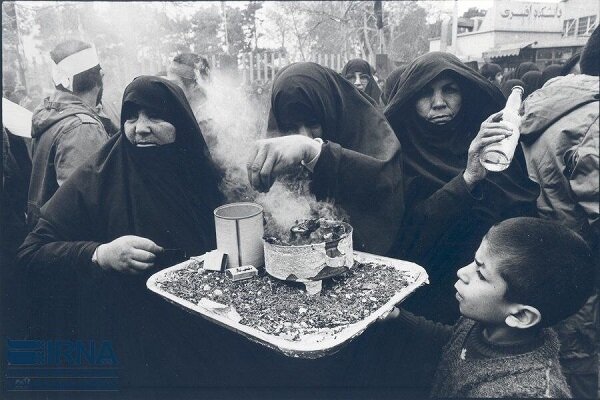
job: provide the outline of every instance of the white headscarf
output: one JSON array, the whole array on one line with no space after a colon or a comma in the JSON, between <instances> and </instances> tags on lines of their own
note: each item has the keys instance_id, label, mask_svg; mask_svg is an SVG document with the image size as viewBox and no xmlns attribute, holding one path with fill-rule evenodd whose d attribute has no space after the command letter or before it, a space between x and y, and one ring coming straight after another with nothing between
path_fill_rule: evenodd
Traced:
<instances>
[{"instance_id":1,"label":"white headscarf","mask_svg":"<svg viewBox=\"0 0 600 400\"><path fill-rule=\"evenodd\" d=\"M84 49L65 58L58 63L53 65L52 77L56 86L61 85L66 89L72 92L73 88L73 77L78 74L99 65L97 53L95 47Z\"/></svg>"}]
</instances>

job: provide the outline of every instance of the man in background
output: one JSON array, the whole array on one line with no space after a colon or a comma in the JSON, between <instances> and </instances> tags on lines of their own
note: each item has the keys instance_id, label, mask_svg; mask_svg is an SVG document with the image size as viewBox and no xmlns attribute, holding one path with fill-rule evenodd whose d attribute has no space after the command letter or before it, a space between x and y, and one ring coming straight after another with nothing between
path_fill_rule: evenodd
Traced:
<instances>
[{"instance_id":1,"label":"man in background","mask_svg":"<svg viewBox=\"0 0 600 400\"><path fill-rule=\"evenodd\" d=\"M175 83L182 88L198 122L203 127L202 123L206 118L204 111L207 99L207 95L205 87L208 83L210 78L210 67L207 59L200 55L192 53L180 53L174 57L167 70L167 78Z\"/></svg>"},{"instance_id":2,"label":"man in background","mask_svg":"<svg viewBox=\"0 0 600 400\"><path fill-rule=\"evenodd\" d=\"M521 127L521 140L530 178L540 184L540 195L537 201L538 214L541 218L555 220L581 234L591 247L596 258L596 273L595 292L579 312L561 323L556 328L561 344L560 359L563 370L575 398L598 398L598 325L600 321L598 270L598 260L600 236L599 151L599 121L600 29L596 28L582 51L579 63L581 74L572 74L552 79L526 99L524 103L524 115Z\"/></svg>"},{"instance_id":3,"label":"man in background","mask_svg":"<svg viewBox=\"0 0 600 400\"><path fill-rule=\"evenodd\" d=\"M28 196L27 220L29 228L33 229L39 218L41 208L75 169L107 142L109 137L97 112L97 107L101 101L103 89L103 73L95 50L90 44L77 40L68 40L57 45L50 53L53 63L53 79L56 90L51 96L45 99L35 111L32 118L33 158L32 173Z\"/></svg>"}]
</instances>

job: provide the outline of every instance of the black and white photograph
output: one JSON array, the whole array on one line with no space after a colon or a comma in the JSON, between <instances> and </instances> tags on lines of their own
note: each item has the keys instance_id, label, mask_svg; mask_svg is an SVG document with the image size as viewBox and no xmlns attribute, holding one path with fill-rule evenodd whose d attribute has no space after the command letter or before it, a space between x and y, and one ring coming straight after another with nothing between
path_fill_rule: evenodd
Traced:
<instances>
[{"instance_id":1,"label":"black and white photograph","mask_svg":"<svg viewBox=\"0 0 600 400\"><path fill-rule=\"evenodd\" d=\"M0 210L0 399L280 400L475 398L599 398L600 358L600 4L597 0L195 1L2 1L2 132Z\"/></svg>"}]
</instances>

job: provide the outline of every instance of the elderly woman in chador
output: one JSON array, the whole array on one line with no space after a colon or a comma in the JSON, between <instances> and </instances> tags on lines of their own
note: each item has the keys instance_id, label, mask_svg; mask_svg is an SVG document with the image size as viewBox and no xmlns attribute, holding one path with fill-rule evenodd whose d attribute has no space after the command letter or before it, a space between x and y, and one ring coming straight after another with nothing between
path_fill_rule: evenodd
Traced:
<instances>
[{"instance_id":1,"label":"elderly woman in chador","mask_svg":"<svg viewBox=\"0 0 600 400\"><path fill-rule=\"evenodd\" d=\"M479 161L479 155L486 146L499 141L512 134L511 127L499 119L505 98L495 85L448 53L432 52L419 57L409 65L391 96L385 114L403 146L406 211L394 253L398 258L409 259L425 267L429 273L431 285L419 290L405 303L406 307L428 318L451 323L458 315L454 286L457 270L470 262L483 236L492 225L510 217L533 214L535 207L534 201L539 191L539 187L528 179L522 152L519 147L511 164L505 171L498 173L487 172Z\"/></svg>"},{"instance_id":2,"label":"elderly woman in chador","mask_svg":"<svg viewBox=\"0 0 600 400\"><path fill-rule=\"evenodd\" d=\"M196 328L186 315L147 291L145 283L148 277L159 269L183 261L183 255L200 255L215 248L213 209L223 202L218 187L218 178L200 130L182 90L173 83L158 77L140 76L125 89L123 97L120 132L78 169L60 188L42 210L38 224L19 250L20 263L30 272L31 281L42 291L43 303L61 302L63 308L46 317L49 322L41 328L43 334L65 337L113 340L122 371L120 377L122 386L159 384L168 376L157 365L173 365L168 358L176 355L184 365L186 353L197 358L202 350L177 351L172 343L184 343L197 332L202 332L202 347L208 349L221 332L212 335L209 325ZM70 314L65 326L48 326L70 309Z\"/></svg>"},{"instance_id":3,"label":"elderly woman in chador","mask_svg":"<svg viewBox=\"0 0 600 400\"><path fill-rule=\"evenodd\" d=\"M269 122L269 131L271 138L258 141L248 163L249 181L255 187L264 191L268 190L276 179L291 168L298 168L302 162L311 172L311 188L318 200L327 199L333 200L349 214L350 223L354 228L355 249L385 255L390 249L401 220L404 205L402 195L402 172L400 144L382 113L376 108L373 100L334 71L314 63L295 63L281 70L273 84Z\"/></svg>"}]
</instances>

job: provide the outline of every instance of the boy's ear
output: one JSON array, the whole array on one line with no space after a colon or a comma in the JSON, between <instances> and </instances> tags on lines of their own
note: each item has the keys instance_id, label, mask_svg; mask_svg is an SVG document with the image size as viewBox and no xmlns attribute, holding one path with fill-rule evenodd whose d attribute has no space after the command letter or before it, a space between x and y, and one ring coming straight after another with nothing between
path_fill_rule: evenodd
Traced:
<instances>
[{"instance_id":1,"label":"boy's ear","mask_svg":"<svg viewBox=\"0 0 600 400\"><path fill-rule=\"evenodd\" d=\"M531 306L518 304L514 306L509 315L505 319L505 323L510 327L514 328L525 329L530 328L536 325L540 322L542 318L541 314L537 308Z\"/></svg>"}]
</instances>

